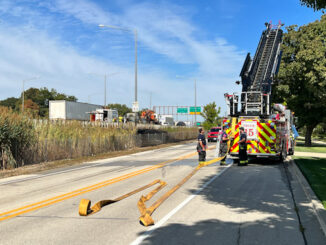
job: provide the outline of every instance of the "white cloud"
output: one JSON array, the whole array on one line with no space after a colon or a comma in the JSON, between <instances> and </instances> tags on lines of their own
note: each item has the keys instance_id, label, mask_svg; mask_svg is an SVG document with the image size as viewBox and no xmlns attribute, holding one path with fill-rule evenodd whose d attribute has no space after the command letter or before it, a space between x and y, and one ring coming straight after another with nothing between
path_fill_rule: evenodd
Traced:
<instances>
[{"instance_id":1,"label":"white cloud","mask_svg":"<svg viewBox=\"0 0 326 245\"><path fill-rule=\"evenodd\" d=\"M231 92L236 88L232 86L226 88L226 84L233 84L239 73L244 54L221 37L216 37L216 40L201 40L199 31L191 21L191 16L187 17L189 13L175 5L159 5L146 3L129 5L123 9L123 13L117 14L104 9L100 6L86 0L72 1L56 0L56 1L40 4L54 14L60 13L70 18L74 18L85 25L96 25L100 23L136 28L139 32L140 46L171 59L171 64L190 64L197 67L189 76L198 77L198 104L204 104L214 101L219 105L224 106L223 94L227 91ZM0 24L0 75L0 86L7 89L0 91L0 99L20 95L21 80L36 75L40 75L41 79L31 82L30 86L39 86L53 87L68 94L76 95L80 100L87 101L90 94L93 103L102 103L103 99L102 92L103 83L102 78L86 74L90 72L101 73L109 71L120 72L109 79L108 101L122 103L130 105L134 97L133 67L123 67L113 63L105 62L98 58L83 55L74 47L61 40L62 37L53 36L38 27L33 28L33 22L44 21L50 26L55 24L53 18L26 7L15 6L4 0L0 5L0 11L7 13L13 9L16 16L23 15L31 18L29 26L17 26L13 31L7 32L8 25ZM142 106L146 107L149 103L149 93L153 92L153 104L168 105L184 105L193 104L194 99L193 80L187 79L176 79L172 73L179 74L179 71L165 70L145 64L146 70L142 70L139 74L139 99ZM90 44L94 50L96 45Z\"/></svg>"},{"instance_id":2,"label":"white cloud","mask_svg":"<svg viewBox=\"0 0 326 245\"><path fill-rule=\"evenodd\" d=\"M139 41L155 52L166 56L178 63L193 64L198 64L202 72L213 71L217 69L217 73L235 71L234 68L239 65L239 60L243 59L244 54L235 47L229 44L222 38L217 38L215 43L196 39L195 36L202 35L186 16L189 12L182 10L177 6L172 4L164 4L164 5L149 3L131 4L129 3L122 14L118 16L111 12L105 11L98 6L85 0L75 1L71 1L57 0L55 5L58 11L71 15L86 24L92 24L96 25L100 23L136 28L139 34ZM215 69L210 68L215 65ZM219 68L223 65L224 69Z\"/></svg>"}]
</instances>

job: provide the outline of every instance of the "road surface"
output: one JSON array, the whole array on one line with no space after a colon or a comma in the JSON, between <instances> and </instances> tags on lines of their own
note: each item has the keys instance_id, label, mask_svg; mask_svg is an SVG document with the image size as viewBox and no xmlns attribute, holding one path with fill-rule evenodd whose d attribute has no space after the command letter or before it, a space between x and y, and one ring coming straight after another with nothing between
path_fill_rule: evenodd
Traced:
<instances>
[{"instance_id":1,"label":"road surface","mask_svg":"<svg viewBox=\"0 0 326 245\"><path fill-rule=\"evenodd\" d=\"M326 244L326 240L310 207L308 201L291 175L282 164L253 163L246 167L240 167L230 164L226 166L215 164L202 168L187 182L158 208L152 215L156 225L147 228L140 224L137 203L142 194L146 194L155 187L143 191L118 202L105 207L99 212L86 217L79 216L78 211L79 203L82 198L90 199L93 203L105 199L112 199L158 179L166 181L168 185L151 199L146 205L151 205L155 200L185 177L197 164L197 156L194 152L195 142L89 163L78 166L53 170L38 174L0 179L0 244L207 244ZM214 158L214 149L208 152L208 159ZM295 202L300 213L295 212ZM163 162L165 167L156 167ZM304 227L304 234L300 231L300 227Z\"/></svg>"}]
</instances>

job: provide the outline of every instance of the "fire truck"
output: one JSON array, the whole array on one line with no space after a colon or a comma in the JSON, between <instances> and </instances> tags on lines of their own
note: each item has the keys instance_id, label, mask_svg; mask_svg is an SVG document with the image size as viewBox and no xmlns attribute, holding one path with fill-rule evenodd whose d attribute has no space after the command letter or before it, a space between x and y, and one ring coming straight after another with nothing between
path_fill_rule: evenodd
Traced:
<instances>
[{"instance_id":1,"label":"fire truck","mask_svg":"<svg viewBox=\"0 0 326 245\"><path fill-rule=\"evenodd\" d=\"M281 45L283 32L281 28L282 24L274 25L270 22L265 24L266 28L262 34L255 54L252 59L249 52L247 55L243 67L240 73L241 81L235 82L242 85L242 93L224 94L228 110L228 115L223 121L223 126L227 127L226 132L231 140L229 152L229 156L239 163L239 141L240 139L239 128L243 127L247 135L247 153L249 159L256 158L262 158L275 159L282 161L289 155L293 155L295 142L293 133L294 121L293 113L282 104L273 103L271 100L272 86L279 68L281 57Z\"/></svg>"}]
</instances>

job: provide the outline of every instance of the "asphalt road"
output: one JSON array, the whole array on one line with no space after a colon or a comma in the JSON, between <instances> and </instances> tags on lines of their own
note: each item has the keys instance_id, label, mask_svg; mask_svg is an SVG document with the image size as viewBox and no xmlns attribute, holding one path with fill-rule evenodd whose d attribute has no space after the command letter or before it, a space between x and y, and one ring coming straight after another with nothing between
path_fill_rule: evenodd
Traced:
<instances>
[{"instance_id":1,"label":"asphalt road","mask_svg":"<svg viewBox=\"0 0 326 245\"><path fill-rule=\"evenodd\" d=\"M105 207L99 212L87 217L81 217L78 213L79 202L83 198L90 199L93 203L105 199L112 199L158 179L166 181L168 185L151 199L146 205L150 205L164 193L175 185L197 165L197 156L188 154L194 152L195 143L180 145L162 149L88 163L78 166L44 172L40 174L20 176L0 180L0 244L151 244L326 244L326 240L319 228L317 220L309 206L309 202L296 182L283 165L263 162L253 163L246 167L233 166L231 160L226 167L215 164L202 168L187 182L161 205L152 215L156 225L146 228L140 224L137 203L142 194L146 194L156 186L143 191L118 202ZM175 162L167 162L165 166L158 168L157 164L178 158ZM208 159L214 158L214 149L208 152ZM304 227L304 234L299 230Z\"/></svg>"}]
</instances>

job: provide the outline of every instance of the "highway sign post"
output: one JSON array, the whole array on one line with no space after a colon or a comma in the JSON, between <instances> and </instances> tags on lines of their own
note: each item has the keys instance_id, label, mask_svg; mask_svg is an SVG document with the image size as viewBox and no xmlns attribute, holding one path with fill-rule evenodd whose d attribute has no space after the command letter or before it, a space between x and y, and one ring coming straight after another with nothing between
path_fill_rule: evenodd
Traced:
<instances>
[{"instance_id":1,"label":"highway sign post","mask_svg":"<svg viewBox=\"0 0 326 245\"><path fill-rule=\"evenodd\" d=\"M139 110L139 105L138 101L134 102L133 101L132 108L132 112L138 112Z\"/></svg>"}]
</instances>

